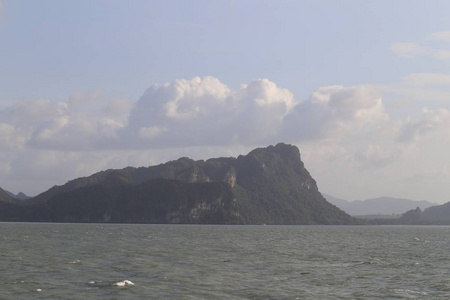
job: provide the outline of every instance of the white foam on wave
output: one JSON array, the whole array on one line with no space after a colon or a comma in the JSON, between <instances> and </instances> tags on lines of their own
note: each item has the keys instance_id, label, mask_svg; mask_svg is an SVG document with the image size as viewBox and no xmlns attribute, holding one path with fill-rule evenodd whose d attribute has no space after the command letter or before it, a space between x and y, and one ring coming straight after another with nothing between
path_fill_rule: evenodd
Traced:
<instances>
[{"instance_id":1,"label":"white foam on wave","mask_svg":"<svg viewBox=\"0 0 450 300\"><path fill-rule=\"evenodd\" d=\"M134 283L128 280L124 280L124 281L114 283L113 285L116 286L121 286L119 287L128 286L134 286Z\"/></svg>"},{"instance_id":2,"label":"white foam on wave","mask_svg":"<svg viewBox=\"0 0 450 300\"><path fill-rule=\"evenodd\" d=\"M425 296L429 294L426 292L417 291L406 289L394 289L393 291L399 294L409 296L414 296L416 295Z\"/></svg>"},{"instance_id":3,"label":"white foam on wave","mask_svg":"<svg viewBox=\"0 0 450 300\"><path fill-rule=\"evenodd\" d=\"M70 261L66 263L68 264L78 264L82 261L78 260L73 260L75 261Z\"/></svg>"}]
</instances>

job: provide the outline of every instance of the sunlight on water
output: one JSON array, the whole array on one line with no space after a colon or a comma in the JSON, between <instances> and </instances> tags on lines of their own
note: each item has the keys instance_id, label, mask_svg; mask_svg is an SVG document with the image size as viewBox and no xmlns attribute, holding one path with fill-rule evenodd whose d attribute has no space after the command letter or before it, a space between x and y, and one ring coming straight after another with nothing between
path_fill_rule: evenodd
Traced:
<instances>
[{"instance_id":1,"label":"sunlight on water","mask_svg":"<svg viewBox=\"0 0 450 300\"><path fill-rule=\"evenodd\" d=\"M447 277L450 266L447 253L450 237L450 227L422 227L296 226L219 226L76 224L0 223L2 242L0 248L2 255L0 274L3 279L2 299L121 299L144 298L189 299L410 299L448 299L450 295L450 281Z\"/></svg>"}]
</instances>

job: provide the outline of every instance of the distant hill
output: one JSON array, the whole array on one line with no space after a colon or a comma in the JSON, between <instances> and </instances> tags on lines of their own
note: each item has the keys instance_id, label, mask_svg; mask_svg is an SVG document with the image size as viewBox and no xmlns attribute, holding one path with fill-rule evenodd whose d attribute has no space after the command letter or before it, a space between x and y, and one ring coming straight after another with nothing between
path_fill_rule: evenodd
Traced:
<instances>
[{"instance_id":1,"label":"distant hill","mask_svg":"<svg viewBox=\"0 0 450 300\"><path fill-rule=\"evenodd\" d=\"M245 224L351 224L362 223L325 200L319 192L316 183L304 166L297 147L281 143L274 146L255 149L248 154L233 158L217 158L195 161L188 158L183 158L156 166L136 168L130 167L118 170L107 170L89 176L72 180L61 186L55 186L38 196L25 200L21 206L5 203L0 208L0 220L9 221L84 222L172 223Z\"/></svg>"},{"instance_id":2,"label":"distant hill","mask_svg":"<svg viewBox=\"0 0 450 300\"><path fill-rule=\"evenodd\" d=\"M327 200L352 216L375 215L381 215L402 214L410 210L418 207L422 210L438 204L425 201L415 201L406 199L387 197L382 197L364 200L352 201L348 201L325 194L323 195Z\"/></svg>"},{"instance_id":3,"label":"distant hill","mask_svg":"<svg viewBox=\"0 0 450 300\"><path fill-rule=\"evenodd\" d=\"M424 210L422 214L421 213L421 218L428 220L442 221L446 221L446 223L450 223L450 202L447 202L446 204L440 205L430 207Z\"/></svg>"},{"instance_id":4,"label":"distant hill","mask_svg":"<svg viewBox=\"0 0 450 300\"><path fill-rule=\"evenodd\" d=\"M11 192L5 190L5 192L9 194L12 197L19 200L25 200L30 198L32 197L28 196L25 194L21 192L20 191L17 195Z\"/></svg>"},{"instance_id":5,"label":"distant hill","mask_svg":"<svg viewBox=\"0 0 450 300\"><path fill-rule=\"evenodd\" d=\"M376 219L368 220L368 224L399 225L450 225L450 202L440 205L432 206L422 211L419 207L410 210L402 214L400 218L392 219L380 218Z\"/></svg>"}]
</instances>

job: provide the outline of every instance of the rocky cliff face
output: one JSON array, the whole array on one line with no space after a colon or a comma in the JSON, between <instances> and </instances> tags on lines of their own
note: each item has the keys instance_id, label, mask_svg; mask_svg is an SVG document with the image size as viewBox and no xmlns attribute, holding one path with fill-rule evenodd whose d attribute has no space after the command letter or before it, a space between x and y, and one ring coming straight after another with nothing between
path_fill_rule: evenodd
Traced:
<instances>
[{"instance_id":1,"label":"rocky cliff face","mask_svg":"<svg viewBox=\"0 0 450 300\"><path fill-rule=\"evenodd\" d=\"M356 222L351 217L325 200L319 192L315 181L309 174L300 158L300 153L297 147L280 143L275 146L270 146L266 148L259 148L252 151L247 155L238 157L235 166L237 174L236 185L239 187L237 191L241 213L246 221L253 224L263 223L268 224L350 224Z\"/></svg>"},{"instance_id":2,"label":"rocky cliff face","mask_svg":"<svg viewBox=\"0 0 450 300\"><path fill-rule=\"evenodd\" d=\"M319 192L316 183L305 168L297 147L280 143L275 146L255 149L247 155L234 158L218 158L196 161L187 158L183 158L156 166L143 168L130 168L103 171L88 177L73 180L62 186L56 186L27 202L29 206L24 206L22 218L40 221L105 222L176 223L262 224L351 224L357 221L325 200Z\"/></svg>"}]
</instances>

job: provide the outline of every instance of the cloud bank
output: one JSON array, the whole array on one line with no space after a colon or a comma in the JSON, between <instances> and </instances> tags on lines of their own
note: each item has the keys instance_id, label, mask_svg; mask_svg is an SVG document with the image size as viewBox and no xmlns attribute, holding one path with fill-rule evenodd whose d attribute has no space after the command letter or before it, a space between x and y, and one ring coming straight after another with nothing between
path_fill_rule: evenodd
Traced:
<instances>
[{"instance_id":1,"label":"cloud bank","mask_svg":"<svg viewBox=\"0 0 450 300\"><path fill-rule=\"evenodd\" d=\"M136 103L123 99L107 99L98 91L85 94L80 93L73 95L66 101L56 103L46 100L26 101L20 102L0 112L1 121L0 128L4 140L3 147L13 150L27 149L36 149L58 151L91 151L109 149L138 149L203 146L223 146L235 144L260 145L282 141L300 142L306 140L315 140L350 135L356 131L388 122L389 118L385 111L380 97L371 88L359 87L329 86L320 88L313 93L309 99L302 101L295 100L291 92L266 79L256 80L248 84L244 84L235 92L218 79L211 77L200 78L196 77L190 80L179 79L171 83L152 85Z\"/></svg>"}]
</instances>

